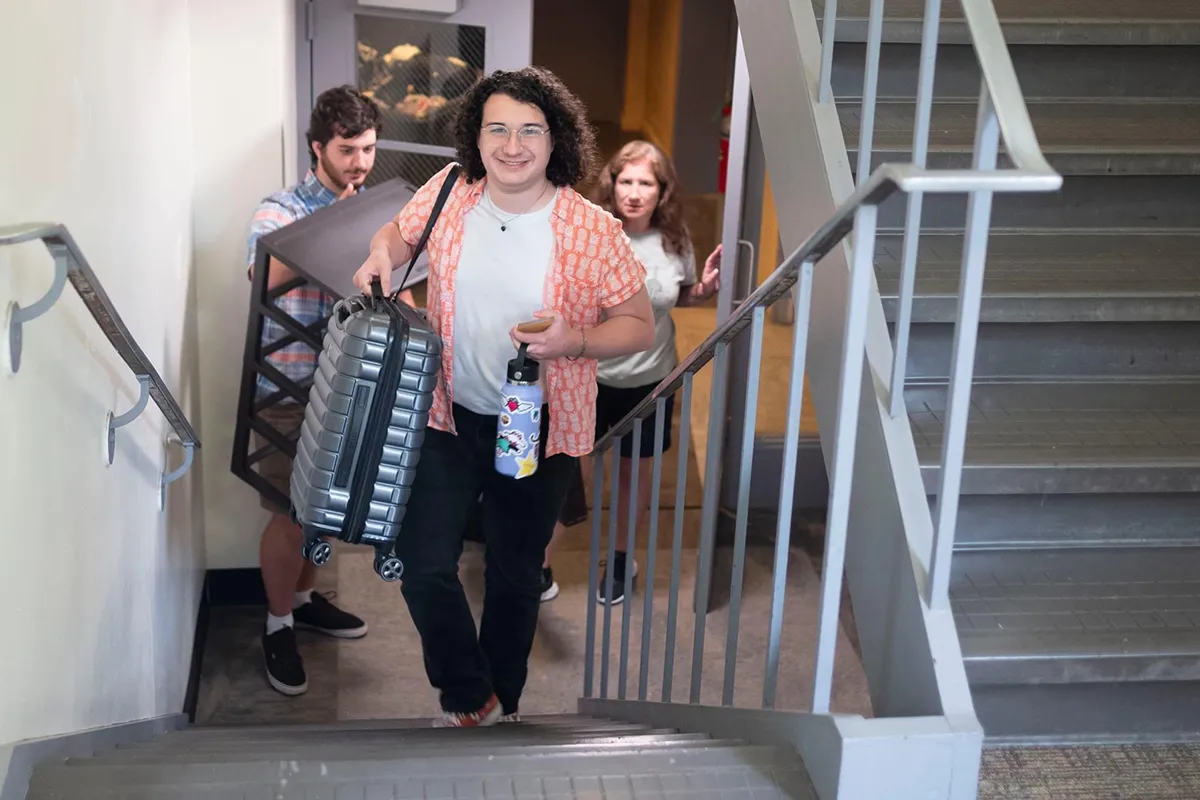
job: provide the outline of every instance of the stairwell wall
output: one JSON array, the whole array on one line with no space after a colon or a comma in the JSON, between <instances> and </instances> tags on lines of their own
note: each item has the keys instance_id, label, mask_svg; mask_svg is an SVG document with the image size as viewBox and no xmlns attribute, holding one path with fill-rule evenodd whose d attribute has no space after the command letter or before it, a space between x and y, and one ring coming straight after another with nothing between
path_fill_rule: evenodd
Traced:
<instances>
[{"instance_id":1,"label":"stairwell wall","mask_svg":"<svg viewBox=\"0 0 1200 800\"><path fill-rule=\"evenodd\" d=\"M224 388L235 384L248 288L242 263L245 224L257 200L282 184L294 156L294 0L241 4L225 0L42 0L5 4L0 32L0 96L5 100L0 135L0 224L46 221L66 223L124 321L179 401L203 441L193 469L171 488L164 511L158 504L160 474L180 464L182 449L163 445L171 429L153 403L118 435L114 464L102 459L105 414L126 412L137 400L139 386L69 285L49 312L26 326L21 372L0 371L0 585L7 620L0 660L0 745L177 713L183 706L206 558L205 529L221 531L209 548L216 562L251 559L261 521L254 496L227 473L235 397ZM0 316L13 300L27 306L43 295L53 276L53 261L40 243L0 249ZM251 531L253 544L238 551L225 543Z\"/></svg>"},{"instance_id":2,"label":"stairwell wall","mask_svg":"<svg viewBox=\"0 0 1200 800\"><path fill-rule=\"evenodd\" d=\"M119 432L113 465L102 459L106 412L126 412L138 399L138 384L69 285L48 313L26 325L21 372L0 371L0 551L0 589L6 620L0 667L0 742L49 736L180 711L182 707L203 567L198 471L173 485L165 511L159 512L159 474L181 462L181 448L163 449L169 427L155 405ZM0 97L4 98L4 122L0 126L0 223L64 222L127 325L191 419L198 409L193 292L191 82L187 3L146 0L43 0L6 4L0 29ZM40 242L0 250L0 307L35 302L50 286L54 263Z\"/></svg>"},{"instance_id":3,"label":"stairwell wall","mask_svg":"<svg viewBox=\"0 0 1200 800\"><path fill-rule=\"evenodd\" d=\"M208 569L257 568L260 536L269 516L260 507L256 492L229 471L250 292L246 271L246 243L251 215L262 198L297 179L297 143L305 134L296 124L295 0L260 0L251 4L236 0L192 0L190 5L193 82L195 181L195 235L202 412L200 420L208 456L203 463Z\"/></svg>"}]
</instances>

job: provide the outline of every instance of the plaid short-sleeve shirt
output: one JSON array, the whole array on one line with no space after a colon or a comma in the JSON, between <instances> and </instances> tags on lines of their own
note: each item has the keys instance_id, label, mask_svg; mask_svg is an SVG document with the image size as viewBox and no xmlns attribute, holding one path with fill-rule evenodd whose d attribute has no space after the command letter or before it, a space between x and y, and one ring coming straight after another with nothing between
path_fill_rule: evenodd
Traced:
<instances>
[{"instance_id":1,"label":"plaid short-sleeve shirt","mask_svg":"<svg viewBox=\"0 0 1200 800\"><path fill-rule=\"evenodd\" d=\"M295 185L275 192L262 200L252 217L247 244L247 275L254 266L258 238L328 206L337 200L337 195L319 181L313 171L309 170L302 181ZM305 328L331 315L335 298L310 286L303 286L285 293L274 301L277 307ZM303 342L294 342L266 356L266 361L288 378L297 382L306 381L316 371L318 354ZM264 346L287 335L287 331L271 317L265 315L262 341ZM257 394L260 398L280 388L260 374L257 380Z\"/></svg>"},{"instance_id":2,"label":"plaid short-sleeve shirt","mask_svg":"<svg viewBox=\"0 0 1200 800\"><path fill-rule=\"evenodd\" d=\"M603 310L632 299L645 284L645 268L637 258L619 220L568 187L561 188L550 214L555 243L543 293L543 307L556 311L574 328L592 328L601 322ZM480 201L487 179L470 184L460 175L429 237L428 320L443 342L441 369L433 397L429 426L455 434L452 411L453 388L455 281L463 240L465 215ZM547 456L562 453L580 457L591 452L594 441L597 360L585 358L574 361L561 358L544 362L543 384L550 415ZM418 241L451 165L447 166L423 185L395 219L403 239L411 245ZM508 330L495 332L499 336L508 336Z\"/></svg>"}]
</instances>

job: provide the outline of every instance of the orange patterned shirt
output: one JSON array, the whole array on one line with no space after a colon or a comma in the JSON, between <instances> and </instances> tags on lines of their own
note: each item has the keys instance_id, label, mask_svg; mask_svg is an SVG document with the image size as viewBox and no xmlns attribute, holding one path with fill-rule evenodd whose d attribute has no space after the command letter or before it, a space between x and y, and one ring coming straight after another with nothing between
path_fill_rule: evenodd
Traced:
<instances>
[{"instance_id":1,"label":"orange patterned shirt","mask_svg":"<svg viewBox=\"0 0 1200 800\"><path fill-rule=\"evenodd\" d=\"M619 220L568 187L561 188L550 214L555 243L543 293L543 306L563 316L573 328L592 328L602 322L601 311L629 300L644 286L646 270L635 254ZM427 244L429 270L427 312L430 325L443 341L441 368L433 395L429 426L456 434L452 412L455 279L463 242L465 215L480 201L487 179L471 184L460 174L433 228ZM590 453L594 443L597 360L584 357L576 361L561 358L544 362L543 385L550 416L546 456L562 453L580 457ZM424 184L394 220L403 239L413 246L418 242L449 169L449 164ZM508 336L508 330L495 332L499 336Z\"/></svg>"}]
</instances>

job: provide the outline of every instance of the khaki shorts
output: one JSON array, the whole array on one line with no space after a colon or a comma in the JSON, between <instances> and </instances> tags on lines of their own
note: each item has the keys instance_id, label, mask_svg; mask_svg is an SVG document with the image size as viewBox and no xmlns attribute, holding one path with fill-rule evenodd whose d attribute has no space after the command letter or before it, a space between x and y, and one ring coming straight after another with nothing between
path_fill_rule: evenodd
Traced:
<instances>
[{"instance_id":1,"label":"khaki shorts","mask_svg":"<svg viewBox=\"0 0 1200 800\"><path fill-rule=\"evenodd\" d=\"M293 402L275 404L258 412L261 419L284 435L289 436L299 428L304 418L305 405ZM292 469L292 457L276 449L258 462L258 473L286 496L290 496L290 480ZM260 494L260 503L262 507L277 513L289 514L289 507L280 508L272 499ZM257 432L252 432L256 450L269 444L268 440Z\"/></svg>"}]
</instances>

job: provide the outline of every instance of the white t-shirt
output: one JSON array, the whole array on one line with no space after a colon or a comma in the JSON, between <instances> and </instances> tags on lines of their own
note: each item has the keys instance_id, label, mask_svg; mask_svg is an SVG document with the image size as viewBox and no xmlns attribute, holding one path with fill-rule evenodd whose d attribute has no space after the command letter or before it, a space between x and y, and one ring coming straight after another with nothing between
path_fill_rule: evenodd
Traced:
<instances>
[{"instance_id":1,"label":"white t-shirt","mask_svg":"<svg viewBox=\"0 0 1200 800\"><path fill-rule=\"evenodd\" d=\"M678 363L671 310L675 307L681 286L697 283L695 257L690 241L685 241L685 251L682 256L666 251L661 231L653 229L647 232L629 235L633 250L646 268L646 287L652 304L655 326L655 342L648 350L630 355L598 361L598 383L619 388L633 388L659 382L669 374Z\"/></svg>"},{"instance_id":2,"label":"white t-shirt","mask_svg":"<svg viewBox=\"0 0 1200 800\"><path fill-rule=\"evenodd\" d=\"M455 278L454 345L452 387L453 402L479 414L498 414L501 389L507 378L507 363L517 355L509 336L509 330L518 323L535 318L533 313L544 306L544 285L553 251L554 239L550 218L558 191L541 209L509 220L501 231L501 219L507 220L513 215L500 212L500 219L486 195L465 215L463 243Z\"/></svg>"}]
</instances>

